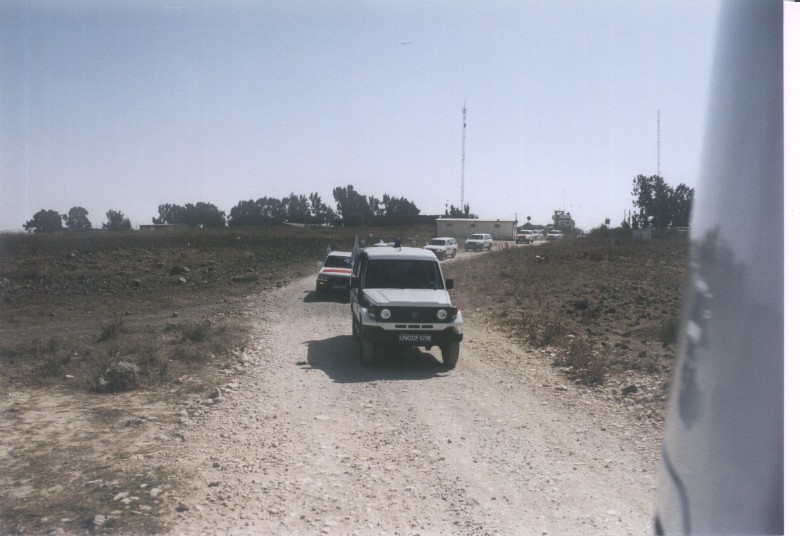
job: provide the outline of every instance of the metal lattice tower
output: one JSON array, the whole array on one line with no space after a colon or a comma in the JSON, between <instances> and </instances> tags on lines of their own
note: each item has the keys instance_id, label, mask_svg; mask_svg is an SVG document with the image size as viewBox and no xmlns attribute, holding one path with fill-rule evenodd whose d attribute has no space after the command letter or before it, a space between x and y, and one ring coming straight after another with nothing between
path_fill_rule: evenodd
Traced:
<instances>
[{"instance_id":1,"label":"metal lattice tower","mask_svg":"<svg viewBox=\"0 0 800 536\"><path fill-rule=\"evenodd\" d=\"M660 164L660 110L657 110L657 176L661 177Z\"/></svg>"},{"instance_id":2,"label":"metal lattice tower","mask_svg":"<svg viewBox=\"0 0 800 536\"><path fill-rule=\"evenodd\" d=\"M466 126L466 107L464 102L464 104L462 112L463 116L462 141L462 156L461 179L461 197L460 202L462 213L465 207L464 194L464 183L465 161L465 148Z\"/></svg>"}]
</instances>

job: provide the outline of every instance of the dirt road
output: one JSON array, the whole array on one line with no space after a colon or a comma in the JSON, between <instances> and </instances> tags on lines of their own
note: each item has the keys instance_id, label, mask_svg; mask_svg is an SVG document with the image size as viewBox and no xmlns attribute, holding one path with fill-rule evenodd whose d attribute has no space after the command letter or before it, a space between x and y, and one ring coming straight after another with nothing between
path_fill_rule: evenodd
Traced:
<instances>
[{"instance_id":1,"label":"dirt road","mask_svg":"<svg viewBox=\"0 0 800 536\"><path fill-rule=\"evenodd\" d=\"M314 278L305 278L255 300L250 314L258 332L250 350L251 370L192 428L176 454L180 469L192 478L175 518L173 533L488 534L641 534L650 532L658 443L657 430L633 420L620 404L598 399L588 391L569 384L550 367L548 356L536 356L483 327L465 311L465 338L458 367L450 372L442 367L438 350L408 349L385 364L365 369L358 365L357 347L351 339L348 306L343 300L317 300L312 291Z\"/></svg>"}]
</instances>

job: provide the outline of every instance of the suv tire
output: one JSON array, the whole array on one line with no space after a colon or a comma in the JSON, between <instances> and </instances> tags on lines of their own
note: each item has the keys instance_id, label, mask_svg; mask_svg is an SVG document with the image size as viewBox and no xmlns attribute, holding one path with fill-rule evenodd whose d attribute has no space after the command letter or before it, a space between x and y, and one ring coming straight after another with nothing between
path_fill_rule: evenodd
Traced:
<instances>
[{"instance_id":1,"label":"suv tire","mask_svg":"<svg viewBox=\"0 0 800 536\"><path fill-rule=\"evenodd\" d=\"M362 337L360 343L360 364L363 366L369 366L374 363L375 355L375 346L372 341L368 341Z\"/></svg>"},{"instance_id":2,"label":"suv tire","mask_svg":"<svg viewBox=\"0 0 800 536\"><path fill-rule=\"evenodd\" d=\"M451 369L455 367L458 361L460 349L460 343L454 341L440 346L440 348L444 365L449 369Z\"/></svg>"},{"instance_id":3,"label":"suv tire","mask_svg":"<svg viewBox=\"0 0 800 536\"><path fill-rule=\"evenodd\" d=\"M355 341L360 339L359 331L356 322L355 316L351 314L352 332L352 337Z\"/></svg>"}]
</instances>

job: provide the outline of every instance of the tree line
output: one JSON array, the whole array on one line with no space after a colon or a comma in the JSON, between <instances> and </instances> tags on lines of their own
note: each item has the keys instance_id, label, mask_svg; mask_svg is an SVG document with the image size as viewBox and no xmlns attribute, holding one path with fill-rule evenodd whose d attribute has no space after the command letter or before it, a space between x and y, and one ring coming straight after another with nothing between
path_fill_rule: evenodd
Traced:
<instances>
[{"instance_id":1,"label":"tree line","mask_svg":"<svg viewBox=\"0 0 800 536\"><path fill-rule=\"evenodd\" d=\"M269 197L239 201L227 215L212 203L162 204L157 207L158 216L152 218L152 224L179 224L201 228L264 226L281 224L285 222L337 226L380 225L400 225L414 223L420 212L413 201L384 194L381 198L359 194L352 185L333 189L335 207L328 206L317 192L306 195L293 193L281 199ZM80 230L93 228L86 209L82 207L74 207L63 215L54 210L41 210L22 226L27 232L52 232L64 229ZM101 224L104 230L130 230L131 226L130 220L121 211L109 210L106 214L108 222Z\"/></svg>"},{"instance_id":2,"label":"tree line","mask_svg":"<svg viewBox=\"0 0 800 536\"><path fill-rule=\"evenodd\" d=\"M632 193L634 206L638 208L638 214L632 214L630 222L623 222L623 226L629 226L635 229L642 228L648 228L659 229L689 226L692 206L694 198L694 189L681 183L674 189L666 183L662 177L655 175L648 177L640 174L633 181L633 189Z\"/></svg>"},{"instance_id":3,"label":"tree line","mask_svg":"<svg viewBox=\"0 0 800 536\"><path fill-rule=\"evenodd\" d=\"M413 201L384 194L381 198L361 194L351 185L333 189L335 208L325 204L317 192L306 195L293 193L281 199L269 197L239 201L227 215L211 203L163 204L158 206L158 216L152 218L153 224L181 224L193 227L211 228L220 227L269 226L286 222L338 226L381 225L401 225L415 223L420 212ZM639 211L621 223L623 227L658 229L688 226L694 197L694 189L682 183L673 189L659 175L647 176L639 174L633 181L633 204ZM92 225L88 218L88 211L81 207L73 207L64 216L53 210L40 210L22 227L29 232L51 232L65 229L91 229ZM104 230L131 230L131 222L121 211L109 210L106 214L107 222L101 225ZM478 218L467 205L462 209L451 205L444 216L459 218Z\"/></svg>"},{"instance_id":4,"label":"tree line","mask_svg":"<svg viewBox=\"0 0 800 536\"><path fill-rule=\"evenodd\" d=\"M92 225L88 217L88 211L82 207L73 207L65 214L60 214L54 210L40 210L22 226L27 232L53 232L68 229L76 230L91 229ZM102 224L102 229L113 230L130 230L132 226L130 220L121 211L109 210L106 214L107 222Z\"/></svg>"}]
</instances>

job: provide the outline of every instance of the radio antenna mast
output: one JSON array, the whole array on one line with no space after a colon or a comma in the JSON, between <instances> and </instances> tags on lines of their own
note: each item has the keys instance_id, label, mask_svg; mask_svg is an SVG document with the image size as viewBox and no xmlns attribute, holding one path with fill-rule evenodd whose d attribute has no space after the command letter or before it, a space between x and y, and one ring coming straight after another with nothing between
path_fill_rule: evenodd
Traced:
<instances>
[{"instance_id":1,"label":"radio antenna mast","mask_svg":"<svg viewBox=\"0 0 800 536\"><path fill-rule=\"evenodd\" d=\"M660 108L657 112L657 176L661 177L660 162Z\"/></svg>"},{"instance_id":2,"label":"radio antenna mast","mask_svg":"<svg viewBox=\"0 0 800 536\"><path fill-rule=\"evenodd\" d=\"M463 213L465 207L464 196L464 182L465 160L465 148L466 126L466 106L464 101L463 111L462 109L463 118L462 139L462 156L461 179L461 209Z\"/></svg>"}]
</instances>

